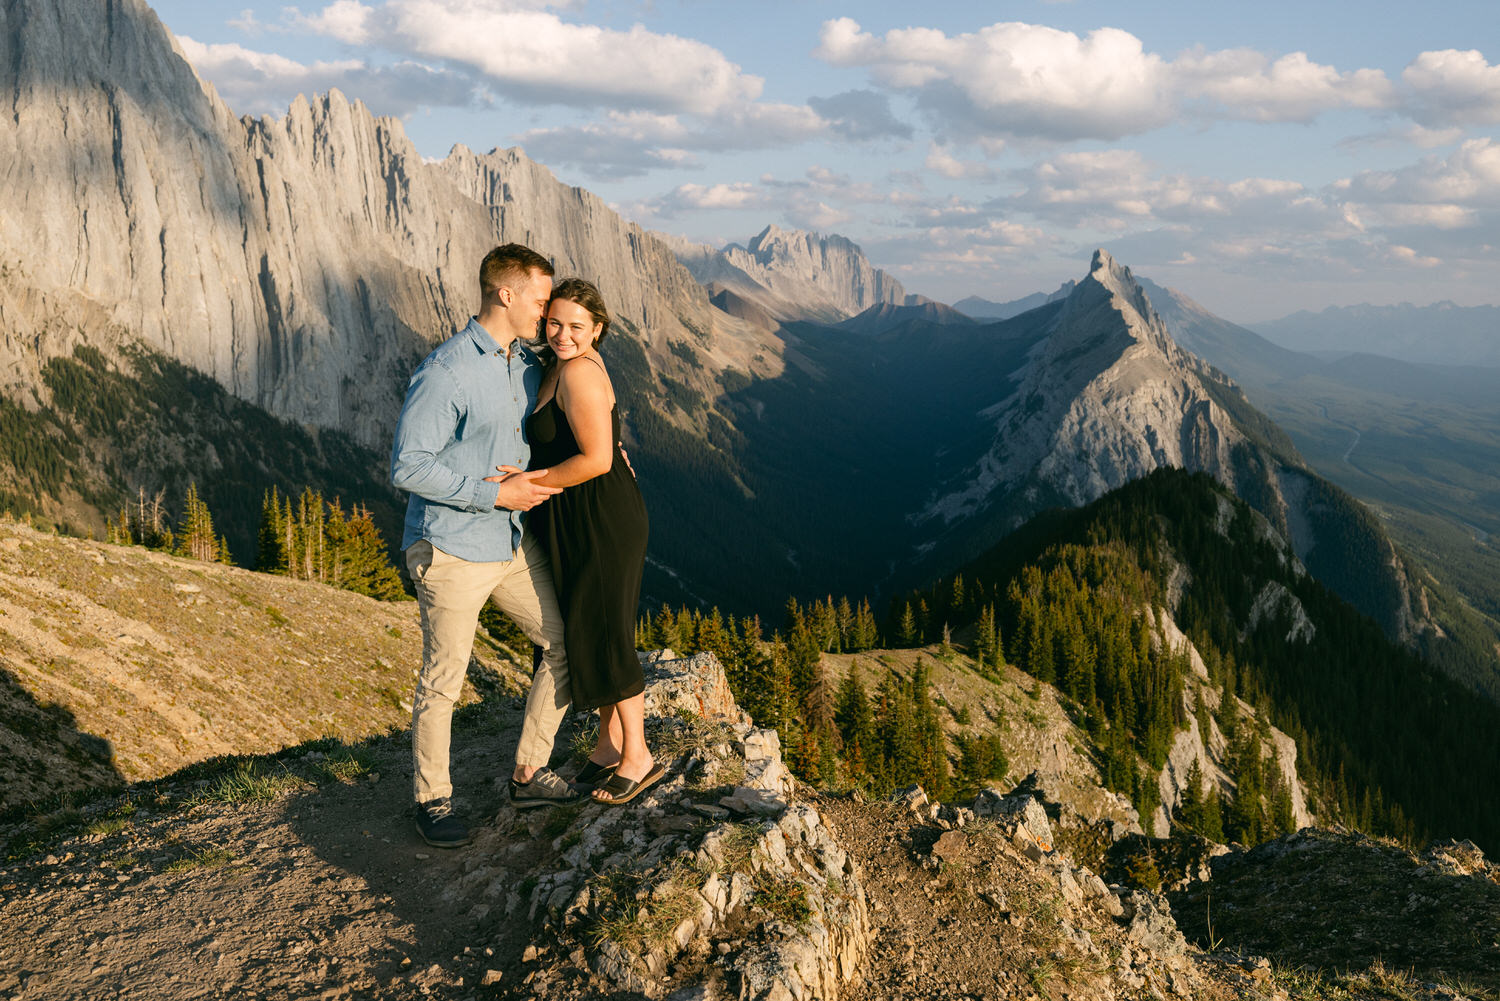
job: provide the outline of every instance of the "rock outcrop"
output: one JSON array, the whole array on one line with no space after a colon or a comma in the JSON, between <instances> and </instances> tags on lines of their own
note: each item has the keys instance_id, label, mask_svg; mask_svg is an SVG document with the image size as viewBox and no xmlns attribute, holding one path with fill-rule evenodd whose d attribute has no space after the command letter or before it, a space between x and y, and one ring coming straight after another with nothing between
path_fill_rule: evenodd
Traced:
<instances>
[{"instance_id":1,"label":"rock outcrop","mask_svg":"<svg viewBox=\"0 0 1500 1001\"><path fill-rule=\"evenodd\" d=\"M528 893L515 890L507 831L524 822L535 828L544 818L525 821L508 805L481 837L475 863L447 896L455 909L503 909L506 918L540 922L545 931L526 979L539 997L578 983L581 964L608 987L653 996L691 988L755 1000L834 996L858 973L870 943L862 878L815 806L797 793L797 784L783 763L776 731L757 728L732 700L722 667L710 653L679 660L666 651L645 656L651 744L669 768L669 777L646 793L630 810L586 802L552 844L556 860L530 871Z\"/></svg>"},{"instance_id":2,"label":"rock outcrop","mask_svg":"<svg viewBox=\"0 0 1500 1001\"><path fill-rule=\"evenodd\" d=\"M1015 391L989 408L997 430L991 449L961 477L957 488L938 494L918 518L951 522L969 517L996 496L1042 492L1069 506L1078 506L1164 465L1206 471L1232 487L1239 476L1231 452L1247 438L1204 386L1208 368L1176 345L1127 269L1102 250L1095 253L1089 275L1063 301L1047 336L1037 344Z\"/></svg>"},{"instance_id":3,"label":"rock outcrop","mask_svg":"<svg viewBox=\"0 0 1500 1001\"><path fill-rule=\"evenodd\" d=\"M1500 869L1471 842L1437 841L1418 851L1392 842L1342 830L1309 829L1254 848L1222 854L1212 860L1210 881L1196 881L1169 895L1188 936L1202 943L1212 937L1236 943L1239 949L1276 957L1277 963L1293 967L1360 970L1372 966L1403 972L1410 986L1429 981L1472 985L1454 993L1482 997L1500 987Z\"/></svg>"}]
</instances>

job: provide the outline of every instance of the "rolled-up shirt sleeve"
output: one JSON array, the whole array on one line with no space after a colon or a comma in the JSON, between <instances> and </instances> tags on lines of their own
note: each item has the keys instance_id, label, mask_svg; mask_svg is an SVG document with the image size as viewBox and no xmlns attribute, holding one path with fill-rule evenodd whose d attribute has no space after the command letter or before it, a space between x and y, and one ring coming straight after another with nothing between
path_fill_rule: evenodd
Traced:
<instances>
[{"instance_id":1,"label":"rolled-up shirt sleeve","mask_svg":"<svg viewBox=\"0 0 1500 1001\"><path fill-rule=\"evenodd\" d=\"M494 509L497 490L495 484L485 482L482 476L464 475L443 463L443 454L454 441L467 408L462 388L444 365L426 363L413 375L396 429L391 462L391 480L396 489L418 495L429 502L471 512Z\"/></svg>"}]
</instances>

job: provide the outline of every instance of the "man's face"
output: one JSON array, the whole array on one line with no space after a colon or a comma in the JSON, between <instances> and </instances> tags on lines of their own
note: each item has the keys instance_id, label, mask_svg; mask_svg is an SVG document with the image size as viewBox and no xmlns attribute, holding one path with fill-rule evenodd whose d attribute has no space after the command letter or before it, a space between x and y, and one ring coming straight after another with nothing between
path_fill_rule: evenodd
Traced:
<instances>
[{"instance_id":1,"label":"man's face","mask_svg":"<svg viewBox=\"0 0 1500 1001\"><path fill-rule=\"evenodd\" d=\"M540 325L552 288L552 278L534 269L528 275L527 282L519 283L521 287L515 290L512 307L518 326L517 333L528 338L540 336Z\"/></svg>"}]
</instances>

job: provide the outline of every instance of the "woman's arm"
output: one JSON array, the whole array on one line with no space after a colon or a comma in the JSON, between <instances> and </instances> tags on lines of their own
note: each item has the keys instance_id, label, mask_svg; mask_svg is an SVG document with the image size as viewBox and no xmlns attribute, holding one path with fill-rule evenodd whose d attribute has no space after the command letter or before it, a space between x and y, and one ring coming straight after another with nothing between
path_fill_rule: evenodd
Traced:
<instances>
[{"instance_id":1,"label":"woman's arm","mask_svg":"<svg viewBox=\"0 0 1500 1001\"><path fill-rule=\"evenodd\" d=\"M547 487L566 487L575 485L603 474L612 467L614 456L614 445L611 415L612 395L609 380L602 366L590 360L579 359L562 364L557 390L557 403L566 405L566 417L581 450L579 454L554 465L546 474L534 482Z\"/></svg>"}]
</instances>

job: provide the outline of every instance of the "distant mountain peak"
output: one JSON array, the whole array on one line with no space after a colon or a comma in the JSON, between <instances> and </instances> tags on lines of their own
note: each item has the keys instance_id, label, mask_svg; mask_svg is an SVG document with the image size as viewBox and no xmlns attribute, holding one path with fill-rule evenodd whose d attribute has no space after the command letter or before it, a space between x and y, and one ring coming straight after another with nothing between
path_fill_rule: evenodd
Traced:
<instances>
[{"instance_id":1,"label":"distant mountain peak","mask_svg":"<svg viewBox=\"0 0 1500 1001\"><path fill-rule=\"evenodd\" d=\"M870 264L859 246L845 236L784 229L771 223L745 244L732 243L718 250L679 239L668 239L678 258L701 284L732 295L742 308L752 305L777 322L805 320L835 324L880 304L913 305L917 303L890 274Z\"/></svg>"},{"instance_id":2,"label":"distant mountain peak","mask_svg":"<svg viewBox=\"0 0 1500 1001\"><path fill-rule=\"evenodd\" d=\"M1230 452L1245 438L1205 385L1207 367L1176 345L1132 272L1102 249L1094 253L1088 275L1070 292L1048 324L1010 394L986 410L996 421L996 434L986 454L935 497L918 520L940 519L947 524L958 524L992 504L1009 505L1028 495L1039 502L1017 506L1016 523L1035 511L1042 497L1075 507L1164 465L1205 471L1232 485L1237 477Z\"/></svg>"},{"instance_id":3,"label":"distant mountain peak","mask_svg":"<svg viewBox=\"0 0 1500 1001\"><path fill-rule=\"evenodd\" d=\"M1089 274L1079 288L1086 289L1089 280L1097 283L1120 300L1116 305L1124 316L1127 326L1132 332L1156 341L1164 347L1171 342L1171 337L1151 303L1142 285L1135 278L1130 268L1120 263L1101 247L1094 252ZM1080 291L1076 289L1070 298L1079 295Z\"/></svg>"}]
</instances>

